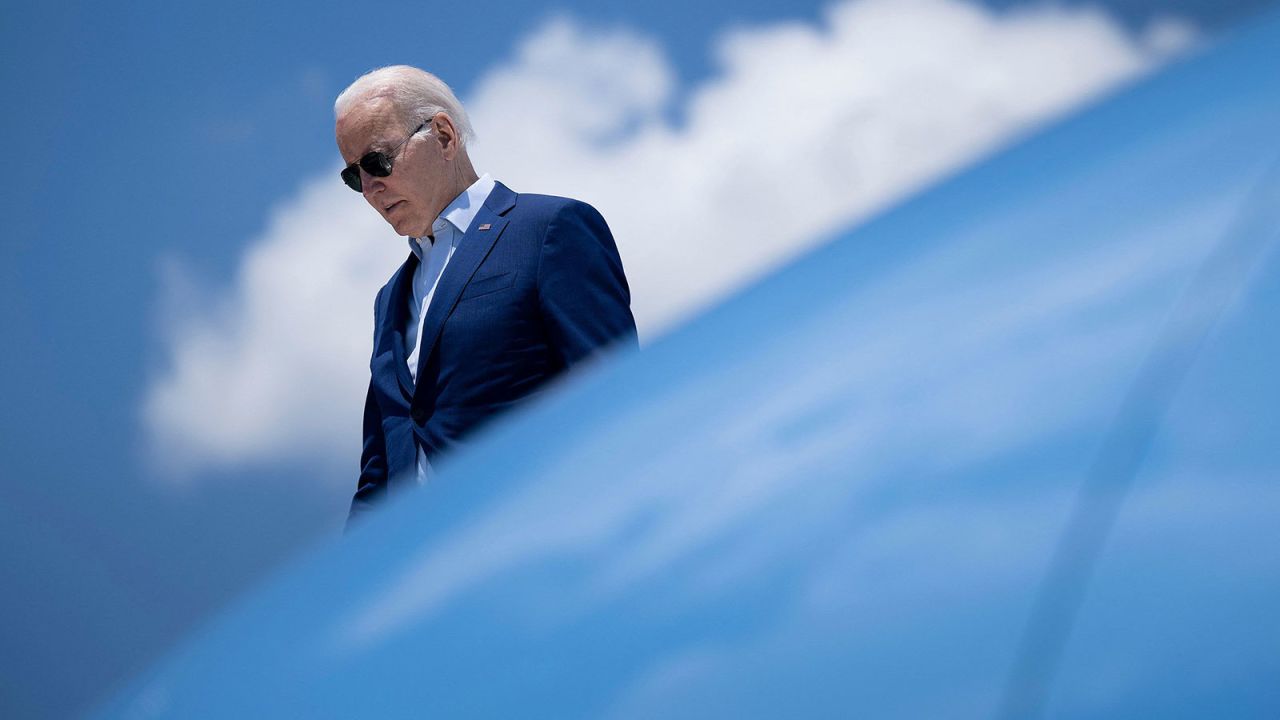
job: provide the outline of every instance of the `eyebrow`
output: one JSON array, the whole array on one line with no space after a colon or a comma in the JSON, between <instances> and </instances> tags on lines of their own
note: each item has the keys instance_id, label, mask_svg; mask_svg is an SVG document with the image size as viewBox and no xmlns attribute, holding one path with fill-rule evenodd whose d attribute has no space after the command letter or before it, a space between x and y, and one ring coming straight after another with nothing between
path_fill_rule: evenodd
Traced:
<instances>
[{"instance_id":1,"label":"eyebrow","mask_svg":"<svg viewBox=\"0 0 1280 720\"><path fill-rule=\"evenodd\" d=\"M368 154L372 152L386 152L386 144L375 141L366 146L361 152L356 155L354 160L347 162L348 167L357 163ZM342 160L346 161L345 156Z\"/></svg>"},{"instance_id":2,"label":"eyebrow","mask_svg":"<svg viewBox=\"0 0 1280 720\"><path fill-rule=\"evenodd\" d=\"M385 153L395 146L395 142L383 139L381 140L375 140L371 142L360 156L361 157L371 152L381 152Z\"/></svg>"}]
</instances>

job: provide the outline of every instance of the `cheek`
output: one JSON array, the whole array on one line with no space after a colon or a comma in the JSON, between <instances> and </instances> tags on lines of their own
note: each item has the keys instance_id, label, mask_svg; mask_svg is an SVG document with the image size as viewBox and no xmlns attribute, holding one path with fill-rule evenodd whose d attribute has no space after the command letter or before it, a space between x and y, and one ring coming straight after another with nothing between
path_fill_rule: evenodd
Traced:
<instances>
[{"instance_id":1,"label":"cheek","mask_svg":"<svg viewBox=\"0 0 1280 720\"><path fill-rule=\"evenodd\" d=\"M428 188L419 182L406 182L400 193L400 196L408 200L416 211L429 204L430 196L429 198ZM412 180L410 178L406 178L406 181Z\"/></svg>"}]
</instances>

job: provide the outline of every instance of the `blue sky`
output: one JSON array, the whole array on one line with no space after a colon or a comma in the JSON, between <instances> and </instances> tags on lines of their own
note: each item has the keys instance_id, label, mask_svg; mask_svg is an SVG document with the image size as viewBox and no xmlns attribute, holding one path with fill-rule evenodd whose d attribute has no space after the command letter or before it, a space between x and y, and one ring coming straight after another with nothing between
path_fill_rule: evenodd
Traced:
<instances>
[{"instance_id":1,"label":"blue sky","mask_svg":"<svg viewBox=\"0 0 1280 720\"><path fill-rule=\"evenodd\" d=\"M752 2L715 4L613 2L536 7L504 2L441 11L414 4L379 4L376 18L360 5L272 4L5 5L0 24L8 59L0 69L16 108L2 118L15 184L2 200L6 230L0 250L0 322L6 342L0 458L9 489L0 505L3 576L21 579L2 602L0 704L34 716L64 714L145 663L227 598L301 547L335 530L354 465L318 452L295 434L279 438L280 455L195 439L205 459L161 457L174 436L157 435L146 409L181 343L176 327L217 328L244 298L238 278L250 249L269 247L296 215L329 196L307 197L309 185L336 168L331 121L331 100L351 78L374 66L405 61L434 70L493 118L503 118L503 78L525 83L586 49L619 66L637 57L630 94L607 107L622 114L624 140L651 132L683 150L700 150L722 130L714 105L739 101L735 94L715 95L718 79L748 76L758 40L779 57L804 57L804 37L794 49L778 28L822 28L825 4ZM775 253L748 257L710 288L720 292L887 203L1011 136L959 137L943 154L957 165L917 166L894 154L879 160L906 173L893 183L873 186L858 204L834 208ZM1198 35L1210 35L1259 3L1142 3L1120 0L1109 6L1116 30L1136 38L1170 10ZM645 295L654 333L716 295L685 279L669 293L685 303L664 308ZM1027 110L1013 102L1006 131L1014 134L1088 96L1083 86ZM518 189L573 188L575 177L539 176L543 163L511 164L500 178L526 180ZM177 426L212 402L176 382L169 397L188 410L167 415ZM493 149L518 148L531 136L510 134L495 121L477 128ZM1126 62L1155 62L1149 51L1102 33L1100 42ZM565 116L530 99L519 127L536 131L541 121L564 122ZM1093 78L1100 90L1137 72L1137 66L1100 66ZM586 156L568 169L618 185L599 160ZM1093 43L1095 25L1083 22L1070 35ZM572 100L582 85L549 88ZM529 58L541 49L552 55L544 66ZM627 208L617 206L615 214L625 229ZM647 262L634 250L639 275Z\"/></svg>"}]
</instances>

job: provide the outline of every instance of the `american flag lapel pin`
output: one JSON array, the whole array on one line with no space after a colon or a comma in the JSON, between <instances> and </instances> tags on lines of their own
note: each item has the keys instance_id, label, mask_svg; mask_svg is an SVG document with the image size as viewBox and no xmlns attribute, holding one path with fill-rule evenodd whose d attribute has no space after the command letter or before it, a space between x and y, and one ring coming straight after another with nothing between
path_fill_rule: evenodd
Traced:
<instances>
[{"instance_id":1,"label":"american flag lapel pin","mask_svg":"<svg viewBox=\"0 0 1280 720\"><path fill-rule=\"evenodd\" d=\"M485 231L490 229L491 228L491 224L487 223L485 223L480 225L478 229L481 231Z\"/></svg>"}]
</instances>

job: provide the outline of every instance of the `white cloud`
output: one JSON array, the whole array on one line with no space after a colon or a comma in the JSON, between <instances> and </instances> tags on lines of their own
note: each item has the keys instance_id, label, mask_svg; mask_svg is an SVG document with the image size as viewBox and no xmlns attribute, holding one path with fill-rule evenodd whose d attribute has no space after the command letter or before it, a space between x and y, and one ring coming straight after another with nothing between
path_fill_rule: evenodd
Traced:
<instances>
[{"instance_id":1,"label":"white cloud","mask_svg":"<svg viewBox=\"0 0 1280 720\"><path fill-rule=\"evenodd\" d=\"M194 466L311 453L328 454L332 443L358 453L359 403L363 400L373 313L373 297L382 275L399 260L406 246L386 243L380 217L371 214L355 194L328 177L310 183L271 219L263 240L252 245L243 258L234 287L226 296L207 297L176 272L167 273L167 297L180 307L167 313L166 330L171 350L170 371L152 384L144 410L160 460L172 471Z\"/></svg>"},{"instance_id":2,"label":"white cloud","mask_svg":"<svg viewBox=\"0 0 1280 720\"><path fill-rule=\"evenodd\" d=\"M1003 16L954 0L871 0L833 5L822 28L796 23L730 33L718 45L723 74L690 93L685 124L675 129L662 120L662 111L672 101L673 73L652 43L623 32L600 35L561 20L530 39L513 62L490 73L468 102L484 135L476 151L479 163L514 186L581 197L599 206L614 227L635 292L635 310L643 331L659 329L839 229L1055 115L1148 68L1170 48L1186 45L1186 26L1166 21L1153 26L1149 40L1129 37L1101 12L1048 8ZM597 91L613 83L614 93Z\"/></svg>"},{"instance_id":3,"label":"white cloud","mask_svg":"<svg viewBox=\"0 0 1280 720\"><path fill-rule=\"evenodd\" d=\"M531 35L510 61L488 72L466 100L481 138L475 149L476 164L518 190L579 196L603 210L623 252L642 335L646 338L822 239L1045 121L1154 66L1193 37L1185 24L1160 22L1142 37L1132 37L1100 11L1045 7L1001 15L957 0L858 0L832 5L821 25L788 23L730 32L717 42L721 73L689 91L679 126L665 120L675 97L674 71L654 41L624 30L597 31L560 18ZM360 200L326 172L283 203L263 235L253 242L226 294L197 305L165 330L170 362L150 387L143 412L161 458L187 468L283 457L333 458L355 467L374 293L405 254L405 247Z\"/></svg>"}]
</instances>

